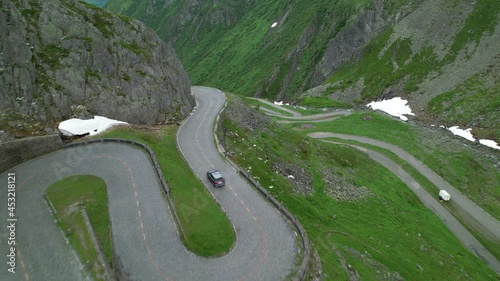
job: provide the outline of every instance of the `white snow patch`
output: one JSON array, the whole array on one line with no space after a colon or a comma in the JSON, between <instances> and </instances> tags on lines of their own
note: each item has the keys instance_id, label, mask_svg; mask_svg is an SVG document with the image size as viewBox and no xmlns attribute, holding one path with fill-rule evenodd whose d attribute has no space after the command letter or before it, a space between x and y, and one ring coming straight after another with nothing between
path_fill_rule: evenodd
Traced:
<instances>
[{"instance_id":1,"label":"white snow patch","mask_svg":"<svg viewBox=\"0 0 500 281\"><path fill-rule=\"evenodd\" d=\"M464 129L466 130L461 129L457 126L453 126L447 129L453 133L454 134L460 136L468 140L473 142L476 141L476 140L471 133L472 128ZM495 149L499 149L500 151L500 146L494 141L485 139L481 139L480 138L479 143Z\"/></svg>"},{"instance_id":2,"label":"white snow patch","mask_svg":"<svg viewBox=\"0 0 500 281\"><path fill-rule=\"evenodd\" d=\"M289 103L284 103L283 101L279 101L278 103L278 101L274 101L274 104L277 105L281 106L284 105L289 105Z\"/></svg>"},{"instance_id":3,"label":"white snow patch","mask_svg":"<svg viewBox=\"0 0 500 281\"><path fill-rule=\"evenodd\" d=\"M407 121L409 119L405 115L413 115L411 108L407 105L408 101L403 99L399 97L395 97L389 100L385 100L374 102L367 104L367 107L370 107L374 110L380 110L385 112L393 116L398 117L403 121Z\"/></svg>"},{"instance_id":4,"label":"white snow patch","mask_svg":"<svg viewBox=\"0 0 500 281\"><path fill-rule=\"evenodd\" d=\"M94 119L83 120L75 118L70 119L61 122L58 127L61 131L65 132L69 132L70 134L79 135L89 133L89 135L94 135L98 134L115 125L122 124L129 124L122 121L115 120L100 116L94 116Z\"/></svg>"},{"instance_id":5,"label":"white snow patch","mask_svg":"<svg viewBox=\"0 0 500 281\"><path fill-rule=\"evenodd\" d=\"M500 147L495 141L491 140L484 139L480 139L479 142L482 144L495 149L499 149L500 151Z\"/></svg>"},{"instance_id":6,"label":"white snow patch","mask_svg":"<svg viewBox=\"0 0 500 281\"><path fill-rule=\"evenodd\" d=\"M271 28L274 28L278 23L279 22L274 22L271 26Z\"/></svg>"},{"instance_id":7,"label":"white snow patch","mask_svg":"<svg viewBox=\"0 0 500 281\"><path fill-rule=\"evenodd\" d=\"M475 139L471 133L470 134L471 128L463 130L464 129L461 129L457 126L453 126L447 129L449 130L454 134L462 137L473 142L475 141Z\"/></svg>"}]
</instances>

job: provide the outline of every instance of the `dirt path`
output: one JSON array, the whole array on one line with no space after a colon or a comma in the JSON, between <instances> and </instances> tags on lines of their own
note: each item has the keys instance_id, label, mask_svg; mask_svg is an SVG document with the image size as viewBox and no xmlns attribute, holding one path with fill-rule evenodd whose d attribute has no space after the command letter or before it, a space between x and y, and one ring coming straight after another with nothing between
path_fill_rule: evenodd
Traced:
<instances>
[{"instance_id":1,"label":"dirt path","mask_svg":"<svg viewBox=\"0 0 500 281\"><path fill-rule=\"evenodd\" d=\"M293 110L289 109L285 107L280 106L266 100L257 98L250 98L248 99L253 99L265 104L272 106L280 110L287 112L291 114L295 117L300 117L303 115ZM286 117L288 117L278 112L276 112L272 115L276 115Z\"/></svg>"}]
</instances>

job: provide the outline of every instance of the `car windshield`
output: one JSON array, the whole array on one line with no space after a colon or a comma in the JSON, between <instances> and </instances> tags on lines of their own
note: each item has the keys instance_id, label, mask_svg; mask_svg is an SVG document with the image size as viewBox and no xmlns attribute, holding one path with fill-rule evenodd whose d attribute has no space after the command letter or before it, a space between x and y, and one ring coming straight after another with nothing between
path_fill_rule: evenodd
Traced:
<instances>
[{"instance_id":1,"label":"car windshield","mask_svg":"<svg viewBox=\"0 0 500 281\"><path fill-rule=\"evenodd\" d=\"M212 172L212 174L215 180L216 179L222 178L222 174L221 176L220 172L216 171L217 172Z\"/></svg>"}]
</instances>

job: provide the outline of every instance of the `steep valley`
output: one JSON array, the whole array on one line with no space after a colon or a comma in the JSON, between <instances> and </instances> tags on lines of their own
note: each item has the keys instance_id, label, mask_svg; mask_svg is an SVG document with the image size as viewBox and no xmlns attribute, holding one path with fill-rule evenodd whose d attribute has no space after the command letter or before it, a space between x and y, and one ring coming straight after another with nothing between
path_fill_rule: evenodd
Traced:
<instances>
[{"instance_id":1,"label":"steep valley","mask_svg":"<svg viewBox=\"0 0 500 281\"><path fill-rule=\"evenodd\" d=\"M320 97L347 103L359 109L369 101L401 96L407 99L416 113L416 119L427 124L457 125L471 129L476 137L500 141L500 115L499 77L500 51L496 47L500 34L499 6L495 0L481 0L473 2L442 0L383 0L335 1L318 0L276 1L257 0L240 2L224 1L203 2L191 1L146 1L110 0L105 8L139 19L155 30L160 36L173 44L194 83L213 86L242 95L289 101L298 104L306 97Z\"/></svg>"}]
</instances>

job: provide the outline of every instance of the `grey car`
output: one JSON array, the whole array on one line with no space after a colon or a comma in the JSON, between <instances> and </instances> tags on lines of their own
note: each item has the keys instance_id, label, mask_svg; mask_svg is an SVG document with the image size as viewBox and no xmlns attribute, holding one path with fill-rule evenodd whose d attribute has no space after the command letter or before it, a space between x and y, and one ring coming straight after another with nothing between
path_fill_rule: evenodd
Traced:
<instances>
[{"instance_id":1,"label":"grey car","mask_svg":"<svg viewBox=\"0 0 500 281\"><path fill-rule=\"evenodd\" d=\"M218 170L214 169L207 172L207 176L210 181L213 185L215 187L221 187L225 186L225 180L222 175Z\"/></svg>"}]
</instances>

